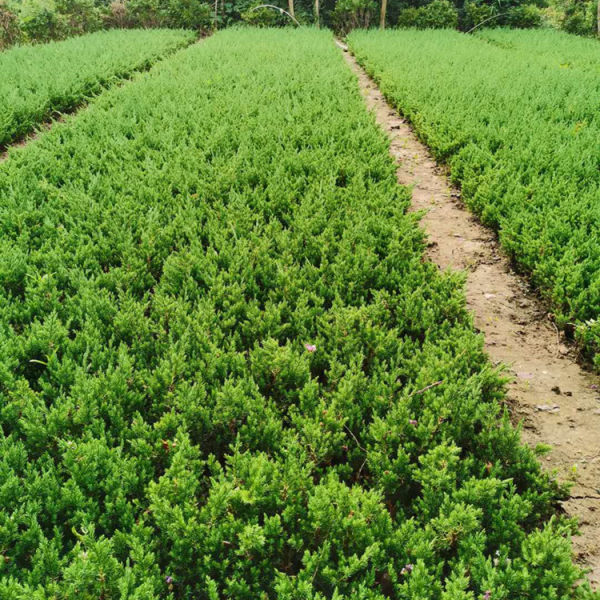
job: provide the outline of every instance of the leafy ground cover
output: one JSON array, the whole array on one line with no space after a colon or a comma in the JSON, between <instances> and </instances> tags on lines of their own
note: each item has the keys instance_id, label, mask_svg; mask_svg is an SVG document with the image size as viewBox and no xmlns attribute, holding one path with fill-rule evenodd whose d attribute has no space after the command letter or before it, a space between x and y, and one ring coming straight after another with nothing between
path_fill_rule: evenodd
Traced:
<instances>
[{"instance_id":1,"label":"leafy ground cover","mask_svg":"<svg viewBox=\"0 0 600 600\"><path fill-rule=\"evenodd\" d=\"M13 154L0 167L0 485L0 599L322 599L533 600L593 598L572 562L569 540L573 525L554 516L556 500L565 492L542 473L533 451L523 446L502 409L503 380L486 359L465 307L460 278L439 272L423 258L423 238L413 215L407 214L408 192L397 185L386 139L366 110L354 79L327 31L227 30L160 63L132 85L107 92L84 111Z\"/></svg>"},{"instance_id":2,"label":"leafy ground cover","mask_svg":"<svg viewBox=\"0 0 600 600\"><path fill-rule=\"evenodd\" d=\"M600 53L597 40L576 36L551 29L523 30L497 28L493 29L485 29L474 34L481 39L500 46L506 49L513 50L521 54L520 60L536 57L547 64L564 69L571 68L581 68L596 69L596 74L600 69Z\"/></svg>"},{"instance_id":3,"label":"leafy ground cover","mask_svg":"<svg viewBox=\"0 0 600 600\"><path fill-rule=\"evenodd\" d=\"M114 30L90 34L44 45L19 47L0 53L0 148L31 131L38 124L54 114L72 109L89 97L116 81L128 77L135 71L146 68L170 51L189 44L195 37L192 31L165 30Z\"/></svg>"},{"instance_id":4,"label":"leafy ground cover","mask_svg":"<svg viewBox=\"0 0 600 600\"><path fill-rule=\"evenodd\" d=\"M359 61L380 84L385 95L411 120L417 131L439 159L449 162L453 179L461 184L465 201L488 224L498 229L501 242L519 267L528 273L552 305L558 324L575 335L600 365L598 354L600 326L597 320L600 303L600 172L598 168L600 154L597 100L600 92L597 43L554 32L499 32L484 34L496 43L454 33L400 31L392 32L354 32L349 42ZM544 51L555 39L555 51L547 55Z\"/></svg>"}]
</instances>

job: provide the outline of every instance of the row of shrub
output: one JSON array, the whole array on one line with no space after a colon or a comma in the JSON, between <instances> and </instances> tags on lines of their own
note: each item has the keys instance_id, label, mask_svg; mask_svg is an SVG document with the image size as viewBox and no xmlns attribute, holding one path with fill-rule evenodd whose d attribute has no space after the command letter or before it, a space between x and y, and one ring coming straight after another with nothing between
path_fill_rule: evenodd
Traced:
<instances>
[{"instance_id":1,"label":"row of shrub","mask_svg":"<svg viewBox=\"0 0 600 600\"><path fill-rule=\"evenodd\" d=\"M550 5L545 12L545 16L548 22L555 27L571 33L583 36L599 36L598 23L598 0L554 0Z\"/></svg>"},{"instance_id":2,"label":"row of shrub","mask_svg":"<svg viewBox=\"0 0 600 600\"><path fill-rule=\"evenodd\" d=\"M352 32L352 48L365 66L381 83L383 92L411 120L436 157L450 164L453 178L462 185L464 200L486 223L498 230L502 244L522 270L528 273L551 305L558 324L579 340L592 359L600 367L600 215L598 211L598 191L600 187L597 104L600 87L597 75L600 64L598 42L551 30L524 32L513 30L494 30L469 37L452 31L438 32L397 31L389 32Z\"/></svg>"},{"instance_id":3,"label":"row of shrub","mask_svg":"<svg viewBox=\"0 0 600 600\"><path fill-rule=\"evenodd\" d=\"M306 30L226 30L163 61L130 85L108 91L81 113L12 153L0 166L0 484L0 600L255 600L263 597L284 600L502 600L595 599L573 563L568 539L574 524L553 514L564 490L543 473L533 451L522 444L502 409L503 379L489 363L466 308L459 275L440 272L423 258L424 241L413 214L407 213L408 191L398 186L387 140L366 110L356 82L328 32Z\"/></svg>"},{"instance_id":4,"label":"row of shrub","mask_svg":"<svg viewBox=\"0 0 600 600\"><path fill-rule=\"evenodd\" d=\"M131 76L137 71L148 68L156 61L173 51L193 42L196 38L193 32L181 29L155 29L151 30L114 30L97 32L41 45L16 47L0 53L0 149L31 132L39 124L55 115L74 109L87 99L114 83Z\"/></svg>"}]
</instances>

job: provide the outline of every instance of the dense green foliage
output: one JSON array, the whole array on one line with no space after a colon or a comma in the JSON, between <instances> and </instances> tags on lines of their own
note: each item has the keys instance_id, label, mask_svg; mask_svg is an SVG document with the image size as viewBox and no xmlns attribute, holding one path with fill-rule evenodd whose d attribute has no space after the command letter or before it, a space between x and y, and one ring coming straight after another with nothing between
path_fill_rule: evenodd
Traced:
<instances>
[{"instance_id":1,"label":"dense green foliage","mask_svg":"<svg viewBox=\"0 0 600 600\"><path fill-rule=\"evenodd\" d=\"M484 29L473 34L483 40L506 50L513 50L517 52L521 61L525 55L552 68L556 68L557 64L561 69L582 68L588 70L600 68L600 46L598 41L575 36L549 29L540 29L532 31L519 31L502 28L497 29Z\"/></svg>"},{"instance_id":2,"label":"dense green foliage","mask_svg":"<svg viewBox=\"0 0 600 600\"><path fill-rule=\"evenodd\" d=\"M458 24L458 12L452 3L447 0L433 0L430 3L419 7L410 7L400 12L398 19L398 27L414 27L420 29L433 29L456 28Z\"/></svg>"},{"instance_id":3,"label":"dense green foliage","mask_svg":"<svg viewBox=\"0 0 600 600\"><path fill-rule=\"evenodd\" d=\"M107 27L179 27L193 29L203 33L242 22L247 24L261 26L282 26L294 23L284 13L266 8L256 9L262 0L119 0L0 0L0 49L18 42L48 41ZM539 6L546 6L546 0L421 0L387 0L386 26L427 28L432 27L458 27L465 30L494 15L491 25L507 25L517 27L535 27L542 21ZM339 35L344 35L352 29L379 25L380 0L273 0L270 4L292 11L299 22L305 25L316 24L333 28ZM578 3L582 0L551 0Z\"/></svg>"},{"instance_id":4,"label":"dense green foliage","mask_svg":"<svg viewBox=\"0 0 600 600\"><path fill-rule=\"evenodd\" d=\"M549 6L545 11L546 20L553 26L571 33L584 36L598 36L598 0L551 0Z\"/></svg>"},{"instance_id":5,"label":"dense green foliage","mask_svg":"<svg viewBox=\"0 0 600 600\"><path fill-rule=\"evenodd\" d=\"M434 29L455 28L468 31L486 21L490 27L508 26L516 28L535 28L541 26L543 22L543 13L537 4L527 3L512 0L505 3L489 3L470 0L463 2L450 2L450 0L432 0L427 3L402 9L398 14L396 21L396 25L401 28Z\"/></svg>"},{"instance_id":6,"label":"dense green foliage","mask_svg":"<svg viewBox=\"0 0 600 600\"><path fill-rule=\"evenodd\" d=\"M245 30L223 32L164 61L129 86L108 91L85 110L11 155L0 167L0 483L0 600L222 599L384 599L471 600L592 598L571 561L569 523L553 518L555 501L563 492L541 472L537 460L502 413L503 381L488 363L465 307L460 279L423 260L423 240L413 215L406 214L409 193L397 185L386 139L364 107L356 82L326 31Z\"/></svg>"},{"instance_id":7,"label":"dense green foliage","mask_svg":"<svg viewBox=\"0 0 600 600\"><path fill-rule=\"evenodd\" d=\"M129 76L136 71L147 67L167 53L190 43L195 38L191 32L180 30L115 30L107 32L101 32L67 40L38 46L16 47L0 54L0 148L29 132L37 125L54 114L74 108L90 96L119 80Z\"/></svg>"},{"instance_id":8,"label":"dense green foliage","mask_svg":"<svg viewBox=\"0 0 600 600\"><path fill-rule=\"evenodd\" d=\"M600 125L597 112L600 83L597 75L600 56L597 43L556 32L486 32L480 38L464 36L454 32L413 32L355 33L351 38L351 46L360 61L380 83L384 93L410 120L438 158L450 163L453 178L462 185L464 200L488 224L498 229L501 242L520 267L531 274L534 282L553 305L557 321L571 333L574 323L577 335L587 348L596 352L599 345L600 269L600 214L598 207L600 184Z\"/></svg>"}]
</instances>

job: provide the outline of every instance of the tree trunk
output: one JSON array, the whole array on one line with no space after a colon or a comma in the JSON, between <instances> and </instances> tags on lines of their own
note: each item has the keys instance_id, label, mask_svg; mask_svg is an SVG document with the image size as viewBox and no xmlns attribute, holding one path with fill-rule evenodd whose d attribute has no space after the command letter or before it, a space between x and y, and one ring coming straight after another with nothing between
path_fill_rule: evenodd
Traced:
<instances>
[{"instance_id":1,"label":"tree trunk","mask_svg":"<svg viewBox=\"0 0 600 600\"><path fill-rule=\"evenodd\" d=\"M385 29L386 20L387 4L387 0L381 0L380 24L380 29Z\"/></svg>"},{"instance_id":2,"label":"tree trunk","mask_svg":"<svg viewBox=\"0 0 600 600\"><path fill-rule=\"evenodd\" d=\"M290 15L294 18L295 18L294 5L294 0L288 0L288 11Z\"/></svg>"},{"instance_id":3,"label":"tree trunk","mask_svg":"<svg viewBox=\"0 0 600 600\"><path fill-rule=\"evenodd\" d=\"M320 28L320 21L319 4L319 0L314 0L314 13L315 23L317 28Z\"/></svg>"}]
</instances>

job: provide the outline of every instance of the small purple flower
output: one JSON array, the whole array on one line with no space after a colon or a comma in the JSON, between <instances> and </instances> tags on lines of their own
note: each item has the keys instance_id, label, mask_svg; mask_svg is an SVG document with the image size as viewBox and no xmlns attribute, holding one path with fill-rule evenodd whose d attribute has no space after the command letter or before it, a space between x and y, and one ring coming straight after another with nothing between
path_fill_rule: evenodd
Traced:
<instances>
[{"instance_id":1,"label":"small purple flower","mask_svg":"<svg viewBox=\"0 0 600 600\"><path fill-rule=\"evenodd\" d=\"M173 583L173 577L169 575L170 576L166 576L165 579L166 583L169 584L169 585Z\"/></svg>"},{"instance_id":2,"label":"small purple flower","mask_svg":"<svg viewBox=\"0 0 600 600\"><path fill-rule=\"evenodd\" d=\"M401 573L403 575L404 575L413 571L414 565L410 563L408 563L402 568Z\"/></svg>"},{"instance_id":3,"label":"small purple flower","mask_svg":"<svg viewBox=\"0 0 600 600\"><path fill-rule=\"evenodd\" d=\"M307 343L305 343L304 346L306 350L310 353L312 353L316 351L316 345Z\"/></svg>"},{"instance_id":4,"label":"small purple flower","mask_svg":"<svg viewBox=\"0 0 600 600\"><path fill-rule=\"evenodd\" d=\"M409 424L415 427L418 425L418 421L414 419L409 419Z\"/></svg>"},{"instance_id":5,"label":"small purple flower","mask_svg":"<svg viewBox=\"0 0 600 600\"><path fill-rule=\"evenodd\" d=\"M491 590L486 590L483 597L483 600L490 600L491 598Z\"/></svg>"}]
</instances>

